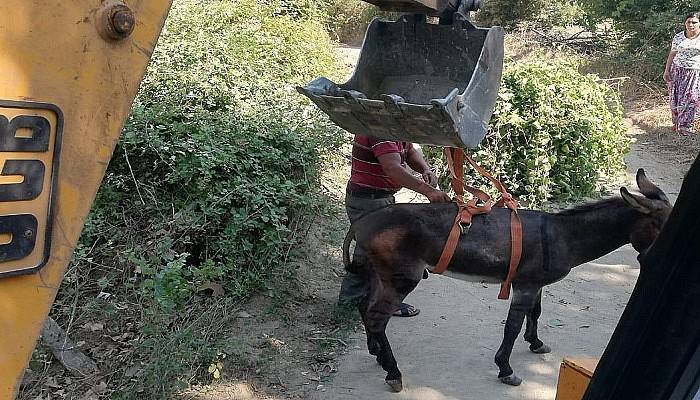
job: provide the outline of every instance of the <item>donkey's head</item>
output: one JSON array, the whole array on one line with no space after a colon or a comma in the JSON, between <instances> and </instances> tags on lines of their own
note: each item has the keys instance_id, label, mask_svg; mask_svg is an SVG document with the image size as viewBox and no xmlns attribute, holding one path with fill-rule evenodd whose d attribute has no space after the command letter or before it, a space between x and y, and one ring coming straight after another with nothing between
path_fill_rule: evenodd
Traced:
<instances>
[{"instance_id":1,"label":"donkey's head","mask_svg":"<svg viewBox=\"0 0 700 400\"><path fill-rule=\"evenodd\" d=\"M672 207L667 197L664 192L650 181L646 176L643 169L640 168L637 172L636 179L639 190L644 196L635 195L631 193L623 186L620 190L622 197L631 207L643 214L642 218L637 221L632 228L630 235L630 241L635 250L641 253L649 247L660 233L661 229L671 213Z\"/></svg>"}]
</instances>

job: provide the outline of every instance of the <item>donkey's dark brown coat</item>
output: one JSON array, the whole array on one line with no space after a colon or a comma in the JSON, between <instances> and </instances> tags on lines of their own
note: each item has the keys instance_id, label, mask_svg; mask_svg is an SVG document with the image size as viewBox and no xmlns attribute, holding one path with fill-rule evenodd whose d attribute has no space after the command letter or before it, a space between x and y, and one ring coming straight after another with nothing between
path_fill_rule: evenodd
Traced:
<instances>
[{"instance_id":1,"label":"donkey's dark brown coat","mask_svg":"<svg viewBox=\"0 0 700 400\"><path fill-rule=\"evenodd\" d=\"M671 210L671 206L665 194L648 180L640 168L637 175L637 183L643 196L630 194L625 188L621 188L622 198L610 198L554 214L530 210L519 210L523 228L523 253L513 287L511 303L504 331L504 339L495 357L501 381L517 386L521 381L514 373L508 361L516 338L527 315L525 338L534 353L545 353L551 350L537 337L537 321L541 312L541 288L565 277L573 267L600 257L630 242L637 251L644 251L655 239ZM366 277L370 284L369 293L359 306L367 334L368 349L387 372L386 380L394 391L402 390L401 374L384 331L392 313L421 280L426 267L430 270L439 258L458 208L453 204L396 204L370 212L352 225L344 243L344 261L347 268ZM450 274L480 277L501 282L506 276L510 254L510 210L494 208L490 214L475 216L470 229L461 239L448 268ZM353 238L367 251L367 262L361 266L349 262L349 247Z\"/></svg>"}]
</instances>

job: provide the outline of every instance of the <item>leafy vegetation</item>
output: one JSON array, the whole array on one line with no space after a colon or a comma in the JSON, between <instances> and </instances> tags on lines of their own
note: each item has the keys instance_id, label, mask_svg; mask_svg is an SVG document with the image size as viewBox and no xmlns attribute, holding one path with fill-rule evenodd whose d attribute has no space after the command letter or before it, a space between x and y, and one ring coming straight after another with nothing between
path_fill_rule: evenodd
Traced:
<instances>
[{"instance_id":1,"label":"leafy vegetation","mask_svg":"<svg viewBox=\"0 0 700 400\"><path fill-rule=\"evenodd\" d=\"M376 17L390 17L394 14L382 12L376 7L360 0L326 0L327 4L327 10L326 25L328 30L332 37L343 43L353 45L357 45L361 44L368 25Z\"/></svg>"},{"instance_id":2,"label":"leafy vegetation","mask_svg":"<svg viewBox=\"0 0 700 400\"><path fill-rule=\"evenodd\" d=\"M560 45L577 46L587 54L601 59L622 75L633 76L637 79L664 84L661 79L664 63L670 47L671 38L675 33L683 30L684 17L687 13L700 10L700 3L694 0L667 1L663 0L604 0L584 1L580 0L530 1L519 1L491 0L484 3L482 10L477 13L477 18L480 23L486 25L500 25L512 30L536 28L540 37Z\"/></svg>"},{"instance_id":3,"label":"leafy vegetation","mask_svg":"<svg viewBox=\"0 0 700 400\"><path fill-rule=\"evenodd\" d=\"M698 11L700 4L694 0L667 1L663 0L595 0L581 3L590 16L599 20L609 19L618 29L629 35L630 44L637 47L661 45L667 47L672 35L682 28L683 17L691 12Z\"/></svg>"},{"instance_id":4,"label":"leafy vegetation","mask_svg":"<svg viewBox=\"0 0 700 400\"><path fill-rule=\"evenodd\" d=\"M304 105L290 85L302 83L333 68L331 44L321 27L299 10L291 13L288 2L224 1L203 2L183 0L176 3L112 161L82 240L88 243L114 243L99 253L118 251L141 289L150 293L167 309L183 304L198 284L209 281L222 281L231 293L244 295L260 276L259 272L284 261L280 254L296 221L313 203L320 161L316 148L329 145L332 138L311 109ZM126 247L114 246L115 240Z\"/></svg>"},{"instance_id":5,"label":"leafy vegetation","mask_svg":"<svg viewBox=\"0 0 700 400\"><path fill-rule=\"evenodd\" d=\"M528 0L509 1L505 0L493 0L485 3L479 13L479 20L486 24L499 25L505 27L511 27L524 21L531 20L537 15L546 2L545 0L528 1Z\"/></svg>"},{"instance_id":6,"label":"leafy vegetation","mask_svg":"<svg viewBox=\"0 0 700 400\"><path fill-rule=\"evenodd\" d=\"M598 82L594 75L581 75L574 60L554 61L535 60L523 63L510 63L506 65L501 88L488 135L474 154L475 160L502 181L514 195L530 206L538 206L549 200L563 200L590 195L598 188L599 178L617 174L624 170L623 157L629 147L622 119L622 110L618 94L607 86ZM480 181L471 174L470 181L478 185ZM437 161L437 165L443 165L445 161ZM447 182L446 171L442 182Z\"/></svg>"},{"instance_id":7,"label":"leafy vegetation","mask_svg":"<svg viewBox=\"0 0 700 400\"><path fill-rule=\"evenodd\" d=\"M611 47L618 48L619 56L623 64L633 66L644 65L643 77L647 79L659 79L663 73L663 66L670 47L670 43L674 34L683 30L684 17L689 13L700 10L700 3L694 0L667 1L661 0L598 0L580 3L588 17L590 25L603 24L609 24L619 32L609 43Z\"/></svg>"},{"instance_id":8,"label":"leafy vegetation","mask_svg":"<svg viewBox=\"0 0 700 400\"><path fill-rule=\"evenodd\" d=\"M312 1L178 0L174 5L87 222L66 280L79 288L98 282L97 291L138 303L144 308L121 312L120 317L139 327L134 358L147 361L138 381L125 376L118 385L117 398L163 398L189 380L207 376L206 369L217 353L215 340L191 310L208 308L193 296L205 290L223 291L225 305L267 284L293 254L296 232L304 226L307 217L322 207L318 178L326 150L343 138L292 87L322 75L335 74L333 45L319 16L323 12ZM64 319L75 294L71 285L59 294L56 319ZM91 301L82 307L105 319L116 317ZM181 317L185 305L191 308Z\"/></svg>"},{"instance_id":9,"label":"leafy vegetation","mask_svg":"<svg viewBox=\"0 0 700 400\"><path fill-rule=\"evenodd\" d=\"M585 19L585 14L576 0L557 0L553 1L537 0L519 0L515 1L503 0L491 0L484 3L482 8L477 14L477 18L480 23L487 25L498 25L510 29L530 25L534 25L541 29L555 26L564 27L579 24Z\"/></svg>"}]
</instances>

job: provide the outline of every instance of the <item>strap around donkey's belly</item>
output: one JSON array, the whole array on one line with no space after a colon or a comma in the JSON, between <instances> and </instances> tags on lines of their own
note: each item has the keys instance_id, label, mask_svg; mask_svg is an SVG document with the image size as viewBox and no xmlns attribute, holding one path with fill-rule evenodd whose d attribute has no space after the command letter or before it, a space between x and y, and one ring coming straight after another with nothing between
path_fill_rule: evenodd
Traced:
<instances>
[{"instance_id":1,"label":"strap around donkey's belly","mask_svg":"<svg viewBox=\"0 0 700 400\"><path fill-rule=\"evenodd\" d=\"M466 203L461 202L457 199L456 201L458 208L454 221L446 242L439 260L433 270L433 273L442 274L447 268L453 256L458 243L461 236L466 233L471 225L472 216L476 214L481 214L490 212L491 207L490 202L483 206L477 206L477 200L473 199Z\"/></svg>"},{"instance_id":2,"label":"strap around donkey's belly","mask_svg":"<svg viewBox=\"0 0 700 400\"><path fill-rule=\"evenodd\" d=\"M458 206L458 210L441 255L432 272L440 274L445 272L453 256L458 243L461 236L466 233L465 228L470 226L473 215L489 213L492 206L491 198L485 192L467 185L463 180L463 164L465 158L483 176L490 180L501 193L501 197L496 204L497 206L511 208L511 254L507 276L500 289L498 298L508 300L510 293L510 287L515 277L522 253L522 224L517 209L517 203L507 191L504 185L464 154L463 149L451 148L445 148L444 150L452 177L451 185L455 193L455 201ZM468 202L463 202L463 195L465 190L469 192L475 197ZM480 199L484 204L477 205Z\"/></svg>"}]
</instances>

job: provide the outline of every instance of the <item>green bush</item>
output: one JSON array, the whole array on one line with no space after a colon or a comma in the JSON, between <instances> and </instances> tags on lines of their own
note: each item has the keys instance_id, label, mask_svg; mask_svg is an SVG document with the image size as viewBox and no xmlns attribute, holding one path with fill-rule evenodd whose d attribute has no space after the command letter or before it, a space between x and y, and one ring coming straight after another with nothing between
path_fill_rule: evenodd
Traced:
<instances>
[{"instance_id":1,"label":"green bush","mask_svg":"<svg viewBox=\"0 0 700 400\"><path fill-rule=\"evenodd\" d=\"M537 26L541 28L564 27L570 27L576 25L580 25L588 19L584 9L580 6L576 0L559 0L557 1L549 1L545 3L535 15L534 21Z\"/></svg>"},{"instance_id":2,"label":"green bush","mask_svg":"<svg viewBox=\"0 0 700 400\"><path fill-rule=\"evenodd\" d=\"M359 0L327 0L327 14L326 25L328 30L333 38L342 43L353 45L359 45L361 44L368 25L376 17L380 17L391 18L397 15L392 13L381 12L377 7Z\"/></svg>"},{"instance_id":3,"label":"green bush","mask_svg":"<svg viewBox=\"0 0 700 400\"><path fill-rule=\"evenodd\" d=\"M481 10L475 15L479 23L486 25L498 25L510 29L531 25L538 27L536 28L566 27L578 24L585 19L585 13L576 0L557 0L553 1L537 0L519 0L515 1L505 0L491 0L484 3Z\"/></svg>"},{"instance_id":4,"label":"green bush","mask_svg":"<svg viewBox=\"0 0 700 400\"><path fill-rule=\"evenodd\" d=\"M663 0L594 0L592 1L580 1L581 5L591 17L601 20L608 20L622 31L629 34L632 43L639 45L643 44L654 45L650 40L661 39L667 46L671 39L670 35L676 31L682 29L683 17L690 12L700 11L700 4L695 0L677 0L673 1Z\"/></svg>"},{"instance_id":5,"label":"green bush","mask_svg":"<svg viewBox=\"0 0 700 400\"><path fill-rule=\"evenodd\" d=\"M545 0L518 0L514 1L504 0L492 0L484 3L478 14L478 20L484 24L493 25L497 25L509 28L515 27L519 24L532 19L538 14L540 9L547 3Z\"/></svg>"},{"instance_id":6,"label":"green bush","mask_svg":"<svg viewBox=\"0 0 700 400\"><path fill-rule=\"evenodd\" d=\"M621 38L610 43L611 47L619 47L616 57L622 64L626 64L634 70L638 70L641 78L660 81L663 74L666 58L670 49L670 44L674 34L683 30L684 16L693 11L700 11L700 3L695 0L680 0L676 1L660 0L596 0L594 1L580 1L581 6L586 10L592 25L597 24L610 25L618 31Z\"/></svg>"},{"instance_id":7,"label":"green bush","mask_svg":"<svg viewBox=\"0 0 700 400\"><path fill-rule=\"evenodd\" d=\"M136 358L147 365L141 382L137 393L128 378L112 377L115 387L123 379L118 398L166 398L169 391L175 390L174 379L194 379L198 364L213 351L207 341L181 343L175 359L162 353L163 341L172 341L183 324L194 325L196 321L171 321L184 313L183 306L193 304L193 295L203 283L224 287L227 301L233 301L260 287L283 266L294 243L294 233L322 204L317 182L324 152L344 138L292 87L321 75L332 76L335 72L334 45L323 26L324 9L313 1L195 0L176 0L112 159L77 248L67 281L97 281L102 291L132 299L146 310L130 309L143 334Z\"/></svg>"},{"instance_id":8,"label":"green bush","mask_svg":"<svg viewBox=\"0 0 700 400\"><path fill-rule=\"evenodd\" d=\"M292 92L284 93L291 85L304 83L313 77L331 72L335 63L333 45L318 18L305 18L306 13L298 14L290 11L291 5L302 1L291 2L282 0L261 2L249 0L228 1L216 0L197 1L180 0L175 3L150 65L148 74L142 84L138 102L146 106L163 105L177 107L181 112L214 111L230 111L239 114L256 114L263 102L270 107L285 107L287 98L298 99L291 104L295 108L301 104L301 98Z\"/></svg>"},{"instance_id":9,"label":"green bush","mask_svg":"<svg viewBox=\"0 0 700 400\"><path fill-rule=\"evenodd\" d=\"M574 61L541 61L506 64L501 88L488 134L474 154L475 160L502 181L514 195L531 206L538 206L549 200L562 200L589 195L597 189L601 177L619 174L624 169L623 156L628 148L619 96L610 88L598 82L594 75L580 75ZM474 179L476 172L467 172L468 179L477 185L482 181Z\"/></svg>"},{"instance_id":10,"label":"green bush","mask_svg":"<svg viewBox=\"0 0 700 400\"><path fill-rule=\"evenodd\" d=\"M266 271L284 261L279 252L285 251L290 222L301 215L298 211L311 208L319 161L313 143L279 120L258 120L232 116L212 115L202 112L193 114L194 120L184 120L179 111L136 106L133 111L95 205L95 210L84 235L84 240L106 245L99 253L101 257L115 257L149 295L169 310L184 303L197 285L209 281L222 281L233 295L242 295L259 283Z\"/></svg>"},{"instance_id":11,"label":"green bush","mask_svg":"<svg viewBox=\"0 0 700 400\"><path fill-rule=\"evenodd\" d=\"M176 1L109 168L82 239L83 243L99 243L101 257L119 261L141 287L168 309L183 304L196 286L205 281L222 281L233 294L242 295L261 279L260 271L270 270L284 260L279 254L286 246L291 224L313 205L320 161L316 148L333 144L332 130L325 129L317 113L290 87L334 70L332 44L321 25L300 12L290 12L290 5L305 2L209 1L182 0Z\"/></svg>"}]
</instances>

